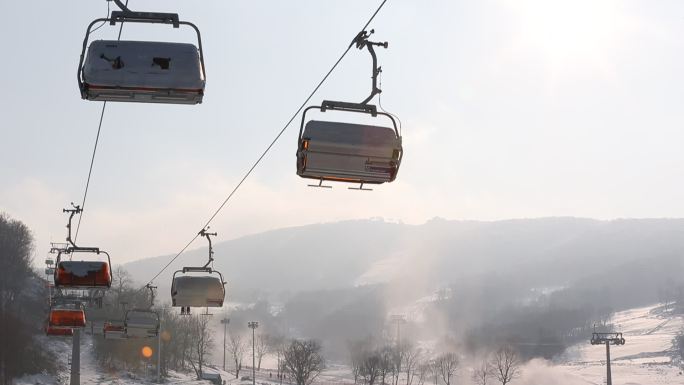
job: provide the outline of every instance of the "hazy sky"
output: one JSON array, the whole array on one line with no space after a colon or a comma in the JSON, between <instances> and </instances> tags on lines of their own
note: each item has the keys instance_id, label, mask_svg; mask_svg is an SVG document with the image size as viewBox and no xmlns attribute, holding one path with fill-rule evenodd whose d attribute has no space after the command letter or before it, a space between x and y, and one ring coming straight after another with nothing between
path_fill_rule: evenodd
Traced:
<instances>
[{"instance_id":1,"label":"hazy sky","mask_svg":"<svg viewBox=\"0 0 684 385\"><path fill-rule=\"evenodd\" d=\"M680 151L684 140L684 2L677 0L490 0L484 1L390 0L373 24L377 39L390 41L390 49L378 52L383 71L383 106L402 117L405 154L397 181L368 192L350 191L338 183L333 190L312 189L295 174L297 124L292 126L212 226L222 240L278 227L353 218L383 217L417 224L433 217L480 219L571 215L599 218L684 216L684 152ZM203 105L191 106L110 103L107 109L79 243L108 249L117 263L177 251L194 235L370 16L380 0L214 1L129 0L131 9L179 12L182 19L194 21L202 31L207 67L207 88ZM48 242L64 240L66 217L60 209L81 200L102 103L80 100L75 76L83 35L90 20L106 15L105 0L61 2L16 1L4 3L0 33L4 54L1 63L0 209L33 228L40 257L48 249ZM368 53L354 50L313 100L363 100L370 89L370 59ZM125 26L122 39L193 41L192 33L167 26ZM106 24L93 38L115 39L117 29Z\"/></svg>"}]
</instances>

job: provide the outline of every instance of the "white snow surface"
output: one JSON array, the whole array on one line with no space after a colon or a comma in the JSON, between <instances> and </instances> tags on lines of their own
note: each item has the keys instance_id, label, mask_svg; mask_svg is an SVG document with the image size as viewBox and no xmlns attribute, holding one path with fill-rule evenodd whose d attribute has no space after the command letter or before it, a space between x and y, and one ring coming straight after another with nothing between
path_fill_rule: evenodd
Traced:
<instances>
[{"instance_id":1,"label":"white snow surface","mask_svg":"<svg viewBox=\"0 0 684 385\"><path fill-rule=\"evenodd\" d=\"M672 344L673 338L684 328L684 317L665 313L662 306L654 305L615 313L612 320L616 330L622 332L627 343L623 346L611 346L612 378L614 385L684 385L684 377L677 361L673 360L674 354ZM605 384L606 371L605 360L605 346L592 346L588 341L569 348L563 355L552 362L539 359L533 360L523 365L521 377L513 381L512 385L570 385ZM99 369L93 359L92 336L82 334L81 375L81 385L153 384L153 375L147 379L125 372L107 373ZM16 385L69 384L67 359L72 348L69 339L51 339L46 344L47 348L59 353L60 372L57 377L45 375L26 376L15 381ZM330 365L315 383L323 385L341 385L353 382L349 368L343 365ZM267 356L262 364L263 369L257 376L257 384L276 385L278 383L267 375L275 366L275 359ZM172 373L165 383L206 384L210 382L195 380L194 374ZM471 385L469 368L462 367L455 379L457 384ZM235 380L234 375L215 369L209 371L219 372L229 385L248 385L252 382ZM240 377L251 375L248 369L240 373ZM433 385L428 381L425 385Z\"/></svg>"},{"instance_id":2,"label":"white snow surface","mask_svg":"<svg viewBox=\"0 0 684 385\"><path fill-rule=\"evenodd\" d=\"M684 327L683 317L662 313L662 306L654 305L615 313L612 321L616 331L622 332L627 344L621 346L610 346L613 385L641 385L684 384L683 372L673 360L674 355L672 344L674 338ZM579 344L568 349L555 367L555 371L568 378L567 384L604 384L606 376L606 350L604 345L594 346L588 343ZM536 368L548 366L548 363L536 362L529 363ZM536 384L541 382L527 382L527 384ZM579 379L584 382L572 382Z\"/></svg>"}]
</instances>

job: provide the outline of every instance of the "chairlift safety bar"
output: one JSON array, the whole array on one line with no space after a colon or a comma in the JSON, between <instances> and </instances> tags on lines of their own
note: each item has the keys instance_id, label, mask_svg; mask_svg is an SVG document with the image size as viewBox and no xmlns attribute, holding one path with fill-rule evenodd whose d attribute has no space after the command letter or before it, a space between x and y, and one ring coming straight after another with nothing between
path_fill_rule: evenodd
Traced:
<instances>
[{"instance_id":1,"label":"chairlift safety bar","mask_svg":"<svg viewBox=\"0 0 684 385\"><path fill-rule=\"evenodd\" d=\"M354 112L368 114L374 117L381 115L390 119L391 121L397 138L400 138L398 127L395 118L391 115L385 112L378 112L376 105L371 105L359 103L354 103L335 101L328 101L326 100L322 102L321 106L310 106L305 109L302 115L298 140L302 139L304 128L306 121L306 115L309 110L313 109L317 109L324 113L329 110L349 112Z\"/></svg>"}]
</instances>

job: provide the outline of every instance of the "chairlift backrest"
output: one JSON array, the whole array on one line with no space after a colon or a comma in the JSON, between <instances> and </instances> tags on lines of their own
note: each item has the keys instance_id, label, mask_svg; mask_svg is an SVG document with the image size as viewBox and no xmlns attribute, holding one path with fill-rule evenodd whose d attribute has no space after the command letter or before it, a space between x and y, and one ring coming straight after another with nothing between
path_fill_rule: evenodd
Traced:
<instances>
[{"instance_id":1,"label":"chairlift backrest","mask_svg":"<svg viewBox=\"0 0 684 385\"><path fill-rule=\"evenodd\" d=\"M61 287L81 289L94 288L107 288L111 287L113 277L111 269L111 261L108 253L101 251L94 252L91 250L81 249L71 249L72 257L77 253L86 252L89 256L89 260L73 261L65 261L61 260L61 253L57 259L57 264L54 275L54 279L56 287ZM107 261L96 261L92 254L105 254L107 257Z\"/></svg>"},{"instance_id":2,"label":"chairlift backrest","mask_svg":"<svg viewBox=\"0 0 684 385\"><path fill-rule=\"evenodd\" d=\"M124 324L125 326L126 335L130 337L152 337L157 336L159 332L160 322L158 314L150 310L134 309L126 312Z\"/></svg>"},{"instance_id":3,"label":"chairlift backrest","mask_svg":"<svg viewBox=\"0 0 684 385\"><path fill-rule=\"evenodd\" d=\"M50 310L49 319L49 326L53 328L84 328L86 325L86 319L84 310L81 308L54 308Z\"/></svg>"},{"instance_id":4,"label":"chairlift backrest","mask_svg":"<svg viewBox=\"0 0 684 385\"><path fill-rule=\"evenodd\" d=\"M197 104L202 102L204 93L206 76L200 32L194 24L178 20L178 14L139 13L135 12L113 12L111 18L97 19L89 25L84 41L78 71L78 81L82 98L89 100L180 104ZM113 24L124 21L138 23L158 23L191 26L197 34L198 46L184 43L116 40L100 40L92 42L88 47L89 35L93 26L100 22L109 22Z\"/></svg>"},{"instance_id":5,"label":"chairlift backrest","mask_svg":"<svg viewBox=\"0 0 684 385\"><path fill-rule=\"evenodd\" d=\"M125 327L122 321L109 321L104 323L103 328L103 334L105 339L126 339Z\"/></svg>"},{"instance_id":6,"label":"chairlift backrest","mask_svg":"<svg viewBox=\"0 0 684 385\"><path fill-rule=\"evenodd\" d=\"M158 42L134 41L115 41L99 40L91 43L83 69L83 79L86 86L87 99L95 100L189 104L201 103L205 86L205 82L203 78L197 49L193 44Z\"/></svg>"},{"instance_id":7,"label":"chairlift backrest","mask_svg":"<svg viewBox=\"0 0 684 385\"><path fill-rule=\"evenodd\" d=\"M222 307L225 299L225 283L220 272L211 269L201 270L207 272L200 276L188 275L186 273L193 271L186 268L185 269L174 273L171 290L172 306L177 307ZM184 274L177 277L178 273Z\"/></svg>"},{"instance_id":8,"label":"chairlift backrest","mask_svg":"<svg viewBox=\"0 0 684 385\"><path fill-rule=\"evenodd\" d=\"M339 103L344 107L337 110L385 116L391 120L393 126L391 127L330 121L306 120L306 110L302 118L297 155L297 174L302 177L314 179L376 184L390 182L396 178L403 154L402 141L392 116L383 112L378 113L373 106ZM322 111L335 108L335 102L326 102L320 107L310 107L306 109L318 108Z\"/></svg>"},{"instance_id":9,"label":"chairlift backrest","mask_svg":"<svg viewBox=\"0 0 684 385\"><path fill-rule=\"evenodd\" d=\"M69 328L60 328L52 327L48 324L45 328L46 335L49 336L53 336L64 337L73 336L73 329Z\"/></svg>"}]
</instances>

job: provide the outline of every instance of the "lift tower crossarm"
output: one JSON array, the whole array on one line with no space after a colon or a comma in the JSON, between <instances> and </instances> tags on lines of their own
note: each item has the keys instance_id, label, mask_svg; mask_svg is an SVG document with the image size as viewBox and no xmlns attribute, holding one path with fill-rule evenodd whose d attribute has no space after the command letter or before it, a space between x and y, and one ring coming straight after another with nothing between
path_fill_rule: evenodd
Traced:
<instances>
[{"instance_id":1,"label":"lift tower crossarm","mask_svg":"<svg viewBox=\"0 0 684 385\"><path fill-rule=\"evenodd\" d=\"M607 380L607 385L612 385L612 376L610 362L610 345L625 345L625 340L621 332L594 332L590 341L591 345L601 345L605 344L606 348Z\"/></svg>"}]
</instances>

